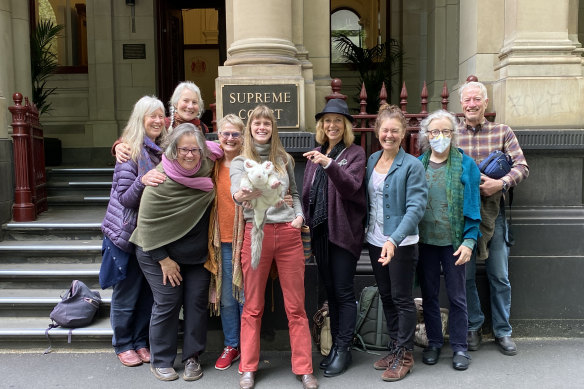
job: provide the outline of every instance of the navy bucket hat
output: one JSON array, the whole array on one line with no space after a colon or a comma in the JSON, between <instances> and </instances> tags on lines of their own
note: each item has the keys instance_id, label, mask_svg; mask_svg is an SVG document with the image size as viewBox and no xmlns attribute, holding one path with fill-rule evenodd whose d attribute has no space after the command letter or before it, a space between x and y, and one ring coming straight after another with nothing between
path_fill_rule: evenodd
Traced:
<instances>
[{"instance_id":1,"label":"navy bucket hat","mask_svg":"<svg viewBox=\"0 0 584 389\"><path fill-rule=\"evenodd\" d=\"M352 123L354 119L349 113L348 107L345 101L341 99L330 99L326 104L322 112L315 114L315 118L317 121L324 115L328 113L339 114L344 116Z\"/></svg>"}]
</instances>

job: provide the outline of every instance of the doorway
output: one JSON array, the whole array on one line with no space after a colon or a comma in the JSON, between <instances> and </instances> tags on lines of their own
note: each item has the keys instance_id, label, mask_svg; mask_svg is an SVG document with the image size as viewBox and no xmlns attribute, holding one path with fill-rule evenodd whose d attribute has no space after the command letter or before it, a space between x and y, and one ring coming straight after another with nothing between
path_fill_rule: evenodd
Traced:
<instances>
[{"instance_id":1,"label":"doorway","mask_svg":"<svg viewBox=\"0 0 584 389\"><path fill-rule=\"evenodd\" d=\"M215 102L214 83L217 77L218 67L224 63L226 56L225 0L216 1L208 0L201 1L183 0L156 0L157 44L158 51L157 64L157 95L165 104L169 101L176 86L179 82L186 80L193 81L201 90L206 110L201 120L211 129L212 114L208 108L210 104Z\"/></svg>"}]
</instances>

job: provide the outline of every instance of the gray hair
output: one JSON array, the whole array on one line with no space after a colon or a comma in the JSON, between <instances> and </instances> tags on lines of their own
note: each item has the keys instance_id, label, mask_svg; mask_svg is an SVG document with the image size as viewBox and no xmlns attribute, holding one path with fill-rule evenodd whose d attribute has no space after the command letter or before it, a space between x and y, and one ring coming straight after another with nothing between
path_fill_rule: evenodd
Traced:
<instances>
[{"instance_id":1,"label":"gray hair","mask_svg":"<svg viewBox=\"0 0 584 389\"><path fill-rule=\"evenodd\" d=\"M184 81L179 83L175 89L173 93L169 103L171 108L171 112L174 112L174 107L178 106L178 102L183 91L187 89L194 93L196 96L199 107L199 111L197 115L197 119L201 117L204 111L204 103L199 87L191 81Z\"/></svg>"},{"instance_id":2,"label":"gray hair","mask_svg":"<svg viewBox=\"0 0 584 389\"><path fill-rule=\"evenodd\" d=\"M462 101L462 97L465 90L469 88L476 88L480 89L481 94L484 100L488 99L487 90L484 84L480 82L476 81L471 81L473 82L468 82L462 85L463 86L459 89L460 99L461 103Z\"/></svg>"},{"instance_id":3,"label":"gray hair","mask_svg":"<svg viewBox=\"0 0 584 389\"><path fill-rule=\"evenodd\" d=\"M420 129L418 137L418 146L421 151L424 152L430 149L428 134L428 129L430 124L433 120L440 119L447 119L450 121L452 128L451 143L451 147L457 147L457 140L458 136L457 125L457 120L453 114L445 110L437 110L428 115L420 124Z\"/></svg>"},{"instance_id":4,"label":"gray hair","mask_svg":"<svg viewBox=\"0 0 584 389\"><path fill-rule=\"evenodd\" d=\"M135 104L132 112L124 129L121 137L123 141L129 145L131 150L130 160L137 161L142 149L146 130L144 126L144 121L145 117L150 115L159 109L164 116L164 104L154 96L142 96ZM167 132L163 123L162 126L162 130L155 144L163 143Z\"/></svg>"},{"instance_id":5,"label":"gray hair","mask_svg":"<svg viewBox=\"0 0 584 389\"><path fill-rule=\"evenodd\" d=\"M200 154L202 159L208 157L209 153L206 143L206 138L196 126L190 123L184 123L177 126L170 134L167 139L168 142L164 152L165 156L170 160L177 159L178 155L177 145L183 136L195 136L198 147L201 149Z\"/></svg>"}]
</instances>

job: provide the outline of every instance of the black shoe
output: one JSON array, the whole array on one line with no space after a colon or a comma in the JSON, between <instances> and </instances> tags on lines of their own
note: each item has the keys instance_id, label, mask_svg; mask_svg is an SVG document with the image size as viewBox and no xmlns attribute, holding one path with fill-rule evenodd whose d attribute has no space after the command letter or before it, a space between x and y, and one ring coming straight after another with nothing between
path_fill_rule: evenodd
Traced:
<instances>
[{"instance_id":1,"label":"black shoe","mask_svg":"<svg viewBox=\"0 0 584 389\"><path fill-rule=\"evenodd\" d=\"M475 330L477 331L469 330L467 334L467 338L468 348L469 351L474 351L478 350L481 344L482 340L482 335L481 330Z\"/></svg>"},{"instance_id":2,"label":"black shoe","mask_svg":"<svg viewBox=\"0 0 584 389\"><path fill-rule=\"evenodd\" d=\"M335 354L333 358L328 366L323 373L325 377L332 377L337 376L345 372L348 367L352 362L351 347L349 346L347 347L337 347Z\"/></svg>"},{"instance_id":3,"label":"black shoe","mask_svg":"<svg viewBox=\"0 0 584 389\"><path fill-rule=\"evenodd\" d=\"M506 355L511 356L516 355L517 353L517 348L515 343L511 338L511 336L505 336L501 337L497 337L495 338L495 342L498 346L501 352Z\"/></svg>"},{"instance_id":4,"label":"black shoe","mask_svg":"<svg viewBox=\"0 0 584 389\"><path fill-rule=\"evenodd\" d=\"M459 370L466 370L469 366L471 358L466 351L458 351L453 353L453 360L452 364L454 369Z\"/></svg>"},{"instance_id":5,"label":"black shoe","mask_svg":"<svg viewBox=\"0 0 584 389\"><path fill-rule=\"evenodd\" d=\"M326 357L320 362L319 367L319 368L324 370L325 369L329 366L332 360L333 360L336 353L336 345L333 345L330 350L328 356Z\"/></svg>"},{"instance_id":6,"label":"black shoe","mask_svg":"<svg viewBox=\"0 0 584 389\"><path fill-rule=\"evenodd\" d=\"M423 350L423 363L429 365L433 365L437 363L441 352L441 348L437 347L429 346Z\"/></svg>"}]
</instances>

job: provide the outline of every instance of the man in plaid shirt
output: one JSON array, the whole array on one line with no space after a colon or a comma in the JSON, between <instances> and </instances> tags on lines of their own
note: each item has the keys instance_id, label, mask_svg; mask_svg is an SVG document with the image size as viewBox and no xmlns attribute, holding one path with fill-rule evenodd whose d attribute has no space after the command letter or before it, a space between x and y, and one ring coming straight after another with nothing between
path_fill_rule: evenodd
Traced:
<instances>
[{"instance_id":1,"label":"man in plaid shirt","mask_svg":"<svg viewBox=\"0 0 584 389\"><path fill-rule=\"evenodd\" d=\"M486 270L489 280L493 330L496 342L501 352L506 355L516 355L517 347L511 338L512 330L509 320L511 303L511 288L508 275L508 261L509 249L507 241L507 226L503 199L505 193L528 176L529 170L525 157L515 135L509 126L487 121L484 116L488 103L487 91L484 85L478 82L468 82L460 88L461 104L465 119L459 124L458 146L478 164L494 151L499 150L510 156L513 162L511 171L500 179L493 179L482 174L480 188L482 204L481 213L482 220L481 232L489 231L493 234L488 246L488 256L486 260ZM469 326L468 337L468 349L473 351L479 348L481 341L481 329L484 319L475 282L477 250L466 265L466 289ZM490 203L495 205L488 210L484 205Z\"/></svg>"}]
</instances>

